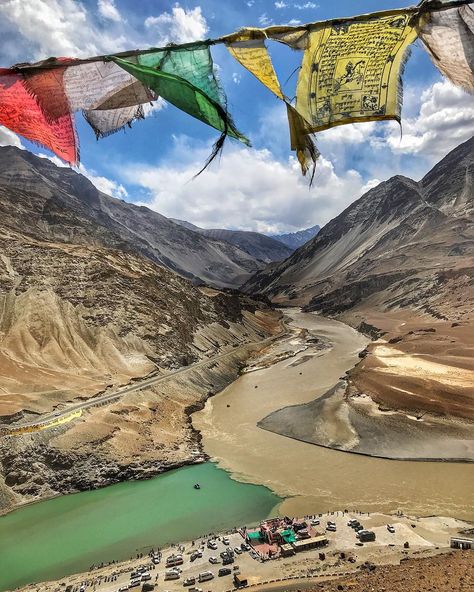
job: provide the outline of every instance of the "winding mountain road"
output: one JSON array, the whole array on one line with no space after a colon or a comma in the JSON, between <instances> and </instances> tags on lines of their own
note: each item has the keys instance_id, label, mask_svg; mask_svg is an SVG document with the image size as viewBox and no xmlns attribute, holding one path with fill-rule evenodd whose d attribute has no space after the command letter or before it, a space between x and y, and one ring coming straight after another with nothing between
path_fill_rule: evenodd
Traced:
<instances>
[{"instance_id":1,"label":"winding mountain road","mask_svg":"<svg viewBox=\"0 0 474 592\"><path fill-rule=\"evenodd\" d=\"M11 424L0 424L0 436L12 435L19 431L35 431L35 428L39 429L43 429L47 428L49 423L53 425L58 425L64 419L78 417L77 413L93 407L100 406L113 402L132 392L138 391L177 376L217 362L229 357L237 352L246 348L257 346L264 346L284 336L287 332L287 327L283 319L280 322L281 330L278 334L262 340L243 344L230 350L209 358L164 374L160 374L155 376L149 376L120 388L114 392L95 397L83 402L68 406L62 410L45 414L36 418L30 422Z\"/></svg>"}]
</instances>

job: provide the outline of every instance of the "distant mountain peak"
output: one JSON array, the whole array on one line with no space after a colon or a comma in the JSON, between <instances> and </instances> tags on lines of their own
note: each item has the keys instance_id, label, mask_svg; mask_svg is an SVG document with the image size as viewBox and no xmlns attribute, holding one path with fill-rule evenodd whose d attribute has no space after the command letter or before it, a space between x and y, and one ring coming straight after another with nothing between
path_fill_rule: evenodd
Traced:
<instances>
[{"instance_id":1,"label":"distant mountain peak","mask_svg":"<svg viewBox=\"0 0 474 592\"><path fill-rule=\"evenodd\" d=\"M212 239L225 241L237 247L258 260L267 263L279 261L287 258L291 254L294 249L290 247L275 237L268 236L258 232L250 231L223 229L203 229L189 222L178 219L170 219L175 223L188 229L199 233Z\"/></svg>"},{"instance_id":2,"label":"distant mountain peak","mask_svg":"<svg viewBox=\"0 0 474 592\"><path fill-rule=\"evenodd\" d=\"M320 230L320 225L314 225L312 227L291 233L286 233L274 235L271 235L273 238L281 242L290 248L294 250L300 247L313 238L317 235Z\"/></svg>"}]
</instances>

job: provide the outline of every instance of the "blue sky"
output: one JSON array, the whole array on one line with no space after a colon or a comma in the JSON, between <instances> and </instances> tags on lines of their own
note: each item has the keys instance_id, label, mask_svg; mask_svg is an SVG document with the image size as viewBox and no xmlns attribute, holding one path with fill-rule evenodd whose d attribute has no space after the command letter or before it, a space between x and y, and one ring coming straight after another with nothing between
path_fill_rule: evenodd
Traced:
<instances>
[{"instance_id":1,"label":"blue sky","mask_svg":"<svg viewBox=\"0 0 474 592\"><path fill-rule=\"evenodd\" d=\"M228 139L223 156L195 181L190 180L204 162L218 133L169 105L159 105L142 121L136 122L132 129L97 141L92 131L78 114L77 119L81 149L81 169L99 188L120 198L146 205L168 216L186 219L201 226L251 229L266 232L290 231L328 221L369 188L396 173L419 178L440 158L456 145L474 134L472 98L441 79L418 40L414 45L404 76L403 137L396 122L359 124L337 128L318 134L318 145L322 154L313 188L309 190L290 152L284 106L234 60L222 46L213 47L212 51L218 74L227 94L229 108L240 130L251 138L253 147L249 150ZM313 21L405 6L406 2L398 0L348 0L309 2L302 0L190 0L183 2L137 0L3 0L0 4L0 66L7 66L16 62L42 59L52 55L84 56L223 35L241 27ZM268 43L281 82L285 81L300 63L301 55L275 43ZM12 143L40 153L46 153L0 128L0 143ZM296 73L285 87L286 94L293 96L296 83Z\"/></svg>"}]
</instances>

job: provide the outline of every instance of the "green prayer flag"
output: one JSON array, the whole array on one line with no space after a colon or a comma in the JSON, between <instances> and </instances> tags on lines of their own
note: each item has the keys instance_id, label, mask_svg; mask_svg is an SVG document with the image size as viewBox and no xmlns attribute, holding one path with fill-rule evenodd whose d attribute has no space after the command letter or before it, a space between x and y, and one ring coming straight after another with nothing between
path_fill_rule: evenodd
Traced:
<instances>
[{"instance_id":1,"label":"green prayer flag","mask_svg":"<svg viewBox=\"0 0 474 592\"><path fill-rule=\"evenodd\" d=\"M207 43L190 48L171 48L150 53L140 55L135 63L116 57L112 57L113 61L163 98L181 110L211 126L224 134L229 135L250 146L249 140L239 132L225 106L225 97L214 75L212 58Z\"/></svg>"}]
</instances>

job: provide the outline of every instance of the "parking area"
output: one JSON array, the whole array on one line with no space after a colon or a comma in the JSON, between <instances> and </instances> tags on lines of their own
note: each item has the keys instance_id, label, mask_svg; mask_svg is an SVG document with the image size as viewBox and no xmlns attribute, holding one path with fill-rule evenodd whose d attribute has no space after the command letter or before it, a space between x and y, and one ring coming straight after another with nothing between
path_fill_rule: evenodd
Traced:
<instances>
[{"instance_id":1,"label":"parking area","mask_svg":"<svg viewBox=\"0 0 474 592\"><path fill-rule=\"evenodd\" d=\"M324 535L328 542L324 546L300 551L297 544L294 555L270 559L260 556L251 548L242 550L247 532L258 530L228 533L168 547L153 559L153 555L113 564L65 578L61 582L40 584L34 587L35 592L124 592L128 591L147 592L153 585L155 590L173 592L180 590L222 592L235 589L234 575L240 575L250 586L262 583L299 578L325 578L338 574L357 571L368 562L381 565L390 563L397 564L401 559L412 556L426 556L448 550L450 538L467 525L453 519L433 518L416 518L345 512L331 512L326 514L299 519L298 523L305 521ZM375 541L361 543L356 536L356 530L347 524L352 520L375 534ZM272 524L272 536L277 533L276 520ZM210 571L209 580L200 576ZM265 521L262 525L264 531L270 521ZM310 536L314 538L315 532L308 528ZM219 575L219 570L225 569L225 575ZM176 570L176 576L170 576L171 570ZM327 529L328 523L332 523L334 527Z\"/></svg>"}]
</instances>

